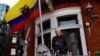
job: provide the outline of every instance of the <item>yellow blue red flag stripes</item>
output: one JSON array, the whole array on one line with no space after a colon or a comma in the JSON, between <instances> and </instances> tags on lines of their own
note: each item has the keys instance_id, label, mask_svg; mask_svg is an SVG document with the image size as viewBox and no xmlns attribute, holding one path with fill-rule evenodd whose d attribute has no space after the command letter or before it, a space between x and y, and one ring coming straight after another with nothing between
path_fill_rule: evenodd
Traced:
<instances>
[{"instance_id":1,"label":"yellow blue red flag stripes","mask_svg":"<svg viewBox=\"0 0 100 56\"><path fill-rule=\"evenodd\" d=\"M38 1L36 0L20 0L16 5L9 10L5 16L5 20L10 26L13 31L17 31L23 27L27 21L34 18L38 16L39 11L38 10Z\"/></svg>"}]
</instances>

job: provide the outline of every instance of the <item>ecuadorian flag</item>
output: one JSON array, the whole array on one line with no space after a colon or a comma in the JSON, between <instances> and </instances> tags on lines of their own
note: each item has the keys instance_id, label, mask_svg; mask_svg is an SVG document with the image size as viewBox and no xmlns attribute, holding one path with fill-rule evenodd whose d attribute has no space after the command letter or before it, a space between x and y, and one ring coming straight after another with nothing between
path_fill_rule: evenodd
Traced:
<instances>
[{"instance_id":1,"label":"ecuadorian flag","mask_svg":"<svg viewBox=\"0 0 100 56\"><path fill-rule=\"evenodd\" d=\"M14 30L14 32L20 30L25 24L28 20L33 19L38 16L39 12L38 7L38 1L36 0L20 0L16 5L15 3L15 7L14 5L10 10L7 10L9 11L5 14L4 19L10 26L13 32Z\"/></svg>"}]
</instances>

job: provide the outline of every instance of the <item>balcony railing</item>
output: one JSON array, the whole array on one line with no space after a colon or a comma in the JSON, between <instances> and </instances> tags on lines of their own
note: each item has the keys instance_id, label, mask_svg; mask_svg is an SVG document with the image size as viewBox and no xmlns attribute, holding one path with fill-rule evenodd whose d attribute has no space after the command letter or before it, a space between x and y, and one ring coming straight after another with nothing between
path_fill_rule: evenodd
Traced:
<instances>
[{"instance_id":1,"label":"balcony railing","mask_svg":"<svg viewBox=\"0 0 100 56\"><path fill-rule=\"evenodd\" d=\"M36 56L91 56L89 51L88 54L89 55L73 55L72 52L67 52L67 54L52 54L50 55L46 53L40 53Z\"/></svg>"},{"instance_id":2,"label":"balcony railing","mask_svg":"<svg viewBox=\"0 0 100 56\"><path fill-rule=\"evenodd\" d=\"M60 55L50 55L53 56L90 56L88 55L71 55L64 54Z\"/></svg>"}]
</instances>

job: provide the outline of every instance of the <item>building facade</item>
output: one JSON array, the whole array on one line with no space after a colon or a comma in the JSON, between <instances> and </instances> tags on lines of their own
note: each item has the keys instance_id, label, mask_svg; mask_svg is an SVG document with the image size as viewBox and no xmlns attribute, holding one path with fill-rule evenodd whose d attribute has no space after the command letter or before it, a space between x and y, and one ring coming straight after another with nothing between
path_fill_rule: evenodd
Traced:
<instances>
[{"instance_id":1,"label":"building facade","mask_svg":"<svg viewBox=\"0 0 100 56\"><path fill-rule=\"evenodd\" d=\"M100 33L99 27L100 29L99 24L100 26L99 20L100 16L99 12L100 14L100 9L99 5L100 5L99 3L100 1L96 0L66 0L68 1L60 0L54 0L52 1L53 5L53 12L50 12L45 2L43 3L42 4L42 20L43 34L44 40L43 40L45 45L50 49L52 48L51 43L52 43L52 39L55 35L54 30L54 28L59 27L64 35L65 35L68 40L66 40L68 44L68 48L67 46L69 52L72 52L73 56L74 54L81 55L89 55L94 56L98 55L98 54L100 51L99 44L100 44L99 42L100 38L99 38L100 36L99 31ZM36 42L35 40L36 46L34 47L36 47L40 44L42 44L41 33L41 28L40 30L41 26L40 27L41 23L39 17L36 21L35 19L35 38ZM69 44L74 44L72 45Z\"/></svg>"},{"instance_id":2,"label":"building facade","mask_svg":"<svg viewBox=\"0 0 100 56\"><path fill-rule=\"evenodd\" d=\"M9 46L8 44L9 40L9 25L5 23L3 19L5 19L3 17L4 15L7 11L8 10L9 6L4 4L0 4L0 56L8 56L8 52Z\"/></svg>"},{"instance_id":3,"label":"building facade","mask_svg":"<svg viewBox=\"0 0 100 56\"><path fill-rule=\"evenodd\" d=\"M72 55L86 55L95 56L99 54L100 52L100 33L99 35L100 31L100 9L99 4L100 6L100 1L98 0L52 0L52 2L51 2L53 6L52 5L53 10L51 13L45 1L43 0L42 0L41 4L42 14L42 20L43 34L42 32L43 36L43 38L42 40L41 37L41 24L39 16L36 20L30 20L30 21L26 23L25 27L23 29L24 33L22 34L24 38L27 36L27 40L26 38L28 44L27 45L26 55L29 56L37 56L36 54L37 48L39 44L43 44L42 41L43 40L44 44L48 47L49 50L53 49L52 48L52 39L55 35L54 29L57 27L59 27L64 35L65 37L66 35L66 41L68 45L68 49L67 51L72 53ZM16 36L12 36L13 34L14 33L10 33L12 34L10 39L9 40L10 49L9 50L9 55L7 56L14 56L14 55L16 56L17 50L16 52L18 44L19 43L16 43L17 38L19 37L21 33ZM29 29L30 26L30 30L28 36L27 33Z\"/></svg>"}]
</instances>

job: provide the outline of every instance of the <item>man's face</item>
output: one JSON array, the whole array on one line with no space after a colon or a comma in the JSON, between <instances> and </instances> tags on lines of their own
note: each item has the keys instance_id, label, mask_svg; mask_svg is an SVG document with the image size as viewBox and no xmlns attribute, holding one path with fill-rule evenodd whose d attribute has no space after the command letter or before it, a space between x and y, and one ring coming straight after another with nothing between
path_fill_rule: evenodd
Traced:
<instances>
[{"instance_id":1,"label":"man's face","mask_svg":"<svg viewBox=\"0 0 100 56\"><path fill-rule=\"evenodd\" d=\"M55 31L56 35L59 36L60 35L60 31L56 30Z\"/></svg>"}]
</instances>

